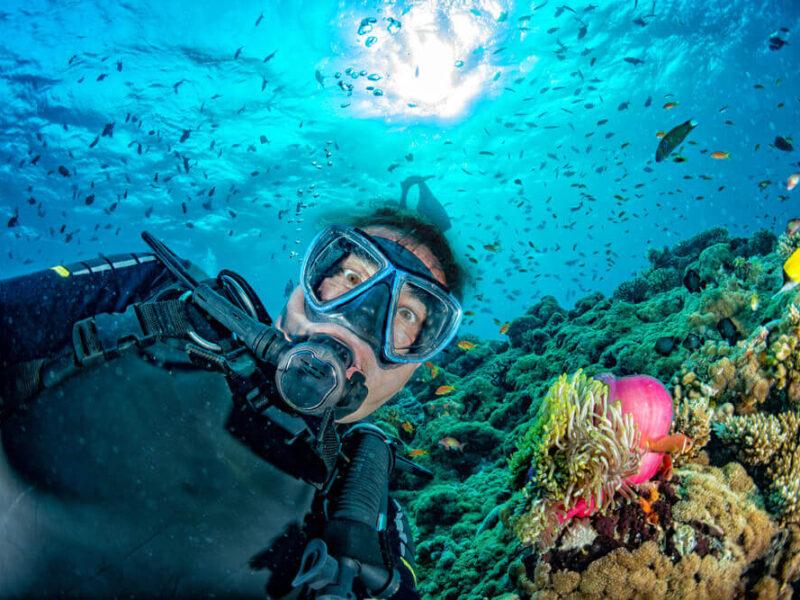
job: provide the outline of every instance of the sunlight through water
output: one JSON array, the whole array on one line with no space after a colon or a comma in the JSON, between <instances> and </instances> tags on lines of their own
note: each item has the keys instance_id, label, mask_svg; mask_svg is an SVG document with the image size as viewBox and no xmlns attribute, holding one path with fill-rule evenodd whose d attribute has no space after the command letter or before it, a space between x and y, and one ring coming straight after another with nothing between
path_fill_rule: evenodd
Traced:
<instances>
[{"instance_id":1,"label":"sunlight through water","mask_svg":"<svg viewBox=\"0 0 800 600\"><path fill-rule=\"evenodd\" d=\"M340 39L342 46L334 55L349 62L325 67L338 69L333 75L342 94L341 106L351 105L358 115L366 117L384 117L390 120L404 120L409 117L453 119L464 115L472 102L492 91L492 77L498 69L493 57L486 49L509 31L507 3L491 0L467 3L439 0L404 7L391 5L374 16L351 9L342 9L340 22ZM355 96L358 86L364 87L383 100L377 103L369 94Z\"/></svg>"}]
</instances>

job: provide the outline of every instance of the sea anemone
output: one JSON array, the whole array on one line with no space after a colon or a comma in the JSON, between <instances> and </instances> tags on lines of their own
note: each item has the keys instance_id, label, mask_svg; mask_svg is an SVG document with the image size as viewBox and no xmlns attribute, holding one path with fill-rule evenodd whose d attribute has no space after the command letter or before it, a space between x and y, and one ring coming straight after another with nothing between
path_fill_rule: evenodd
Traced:
<instances>
[{"instance_id":1,"label":"sea anemone","mask_svg":"<svg viewBox=\"0 0 800 600\"><path fill-rule=\"evenodd\" d=\"M624 413L621 402L609 402L609 387L604 381L588 378L580 370L570 378L565 374L550 388L531 427L519 442L519 449L509 460L512 478L517 488L521 485L521 494L515 495L517 502L510 519L511 525L524 544L538 543L543 546L551 545L561 523L573 516L607 509L613 505L615 493L632 496L627 479L639 471L639 461L644 452L639 446L640 434L633 415ZM527 477L521 477L527 467Z\"/></svg>"}]
</instances>

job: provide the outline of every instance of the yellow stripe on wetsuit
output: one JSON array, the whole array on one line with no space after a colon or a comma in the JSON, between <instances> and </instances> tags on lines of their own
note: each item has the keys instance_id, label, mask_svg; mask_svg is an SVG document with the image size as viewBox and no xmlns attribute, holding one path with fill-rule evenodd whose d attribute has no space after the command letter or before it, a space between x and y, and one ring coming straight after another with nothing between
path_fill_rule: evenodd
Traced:
<instances>
[{"instance_id":1,"label":"yellow stripe on wetsuit","mask_svg":"<svg viewBox=\"0 0 800 600\"><path fill-rule=\"evenodd\" d=\"M417 583L417 578L414 570L411 566L406 559L401 556L400 559L404 565L408 568L412 575L414 582L414 586L416 589Z\"/></svg>"}]
</instances>

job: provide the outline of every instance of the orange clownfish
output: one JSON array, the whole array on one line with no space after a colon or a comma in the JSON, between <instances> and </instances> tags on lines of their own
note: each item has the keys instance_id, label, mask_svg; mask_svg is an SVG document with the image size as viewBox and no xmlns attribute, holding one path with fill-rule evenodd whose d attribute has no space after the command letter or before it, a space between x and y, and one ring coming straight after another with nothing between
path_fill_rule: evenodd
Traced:
<instances>
[{"instance_id":1,"label":"orange clownfish","mask_svg":"<svg viewBox=\"0 0 800 600\"><path fill-rule=\"evenodd\" d=\"M449 393L455 389L456 388L452 385L441 385L434 391L435 395L444 395Z\"/></svg>"}]
</instances>

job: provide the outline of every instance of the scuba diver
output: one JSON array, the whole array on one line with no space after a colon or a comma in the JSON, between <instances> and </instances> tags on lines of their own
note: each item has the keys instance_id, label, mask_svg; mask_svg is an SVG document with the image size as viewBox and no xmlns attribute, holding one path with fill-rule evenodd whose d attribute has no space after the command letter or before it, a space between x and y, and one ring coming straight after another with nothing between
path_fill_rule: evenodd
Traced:
<instances>
[{"instance_id":1,"label":"scuba diver","mask_svg":"<svg viewBox=\"0 0 800 600\"><path fill-rule=\"evenodd\" d=\"M344 224L328 225L315 236L302 263L300 279L275 324L244 278L227 269L210 279L147 232L141 235L154 252L102 257L0 282L0 593L0 597L71 597L380 598L417 599L413 538L401 506L388 494L389 476L398 469L429 478L433 474L397 453L399 442L363 419L397 394L420 365L448 346L460 324L462 273L441 230L416 215L392 206Z\"/></svg>"},{"instance_id":2,"label":"scuba diver","mask_svg":"<svg viewBox=\"0 0 800 600\"><path fill-rule=\"evenodd\" d=\"M448 230L451 226L450 218L442 205L436 198L425 182L435 176L409 176L401 182L401 197L399 201L400 207L404 209L409 208L408 197L409 190L416 184L418 187L419 195L417 199L416 211L432 222L443 232Z\"/></svg>"}]
</instances>

